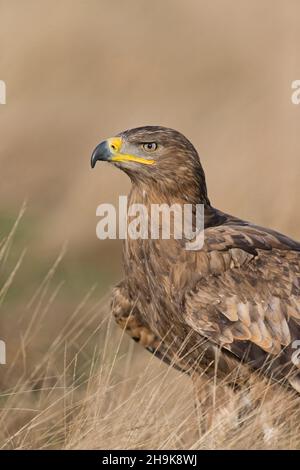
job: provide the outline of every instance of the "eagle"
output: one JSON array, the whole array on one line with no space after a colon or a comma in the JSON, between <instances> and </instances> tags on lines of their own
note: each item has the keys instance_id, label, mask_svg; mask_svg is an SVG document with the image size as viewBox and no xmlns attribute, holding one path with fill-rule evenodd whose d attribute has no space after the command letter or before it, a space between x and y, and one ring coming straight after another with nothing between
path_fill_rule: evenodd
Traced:
<instances>
[{"instance_id":1,"label":"eagle","mask_svg":"<svg viewBox=\"0 0 300 470\"><path fill-rule=\"evenodd\" d=\"M132 184L127 205L141 204L150 209L152 204L183 205L190 204L192 208L203 205L203 243L200 249L187 250L185 237L156 238L128 237L123 241L123 261L125 277L112 291L112 313L117 323L136 341L163 361L192 376L216 377L218 381L224 379L234 388L248 381L249 375L258 373L270 380L300 392L300 247L300 243L274 230L262 227L225 213L213 207L208 196L205 175L197 151L189 140L177 131L159 126L145 126L125 131L100 143L92 153L91 164L93 169L97 161L109 162L126 173Z\"/></svg>"}]
</instances>

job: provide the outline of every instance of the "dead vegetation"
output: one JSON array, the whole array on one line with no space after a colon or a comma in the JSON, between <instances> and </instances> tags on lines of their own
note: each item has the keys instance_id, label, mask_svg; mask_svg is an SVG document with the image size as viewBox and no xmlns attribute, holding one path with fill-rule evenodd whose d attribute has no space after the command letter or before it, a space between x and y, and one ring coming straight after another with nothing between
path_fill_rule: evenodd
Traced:
<instances>
[{"instance_id":1,"label":"dead vegetation","mask_svg":"<svg viewBox=\"0 0 300 470\"><path fill-rule=\"evenodd\" d=\"M238 410L245 405L240 394L230 396L225 407L213 411L214 419L210 432L204 434L195 409L192 386L188 378L165 366L128 340L110 323L106 299L95 300L95 290L88 291L81 302L73 301L73 291L66 294L66 284L82 275L84 262L102 269L89 277L106 287L119 275L120 255L116 244L99 244L95 236L95 209L99 203L116 201L117 196L128 192L129 182L125 176L109 167L91 176L89 160L91 150L100 140L123 129L145 124L163 124L180 130L195 143L207 172L210 198L216 207L299 238L299 108L291 103L291 81L298 78L299 38L299 2L215 0L192 0L188 8L182 0L160 2L157 7L146 0L123 2L67 0L63 2L11 1L1 2L0 56L1 78L7 83L7 104L1 108L1 182L0 189L1 221L0 244L0 339L6 339L7 365L0 365L0 449L44 448L300 448L299 425L299 398L260 382L251 385L252 396L263 397L263 404L242 414ZM26 241L17 247L13 239L16 228L1 242L5 229L2 214L14 215L24 197L29 197L30 244L25 254ZM55 277L61 265L62 251L45 277L40 274L66 238L70 240L69 252L77 259L77 268L71 263L66 276ZM18 288L13 302L7 303L10 292ZM117 267L110 273L113 258ZM134 28L123 27L134 22Z\"/></svg>"},{"instance_id":2,"label":"dead vegetation","mask_svg":"<svg viewBox=\"0 0 300 470\"><path fill-rule=\"evenodd\" d=\"M47 320L56 310L56 300L62 283L50 288L53 277L62 257L61 253L29 302L23 301L24 312L22 318L18 319L18 341L8 345L9 359L7 366L1 366L0 423L0 449L137 449L250 449L273 448L291 449L300 448L300 399L295 395L259 378L249 384L248 389L234 393L229 390L224 396L224 388L212 382L208 391L217 397L208 409L196 407L191 379L166 366L124 337L111 320L106 298L93 305L89 303L90 291L53 336L47 329ZM1 244L1 264L5 265L17 226L17 222L10 234ZM1 288L1 301L10 287L21 263L22 255ZM35 346L43 336L43 349L34 355ZM208 414L212 416L212 426L208 429L203 426Z\"/></svg>"}]
</instances>

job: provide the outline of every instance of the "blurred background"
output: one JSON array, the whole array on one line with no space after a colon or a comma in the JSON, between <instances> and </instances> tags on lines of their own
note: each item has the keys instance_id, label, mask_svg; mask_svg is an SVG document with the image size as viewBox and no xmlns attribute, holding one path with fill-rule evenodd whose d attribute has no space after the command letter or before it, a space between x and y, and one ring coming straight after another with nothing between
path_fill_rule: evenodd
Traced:
<instances>
[{"instance_id":1,"label":"blurred background","mask_svg":"<svg viewBox=\"0 0 300 470\"><path fill-rule=\"evenodd\" d=\"M26 312L32 317L30 300L67 241L66 253L51 279L52 291L63 282L54 311L43 320L43 332L31 346L32 354L41 354L90 288L95 286L87 302L97 302L121 276L121 250L119 241L99 241L96 237L96 207L103 202L116 202L119 195L128 193L130 185L126 176L108 165L98 165L93 172L90 167L90 154L98 142L125 129L148 124L172 127L184 133L198 149L207 177L210 198L213 205L227 212L300 238L299 204L300 150L300 107L291 103L291 82L300 78L300 3L296 0L163 0L26 0L0 0L0 79L7 83L7 105L0 105L0 240L7 236L25 199L27 208L0 273L3 286L25 247L26 254L1 306L0 337L7 341L8 364L22 337L21 321Z\"/></svg>"}]
</instances>

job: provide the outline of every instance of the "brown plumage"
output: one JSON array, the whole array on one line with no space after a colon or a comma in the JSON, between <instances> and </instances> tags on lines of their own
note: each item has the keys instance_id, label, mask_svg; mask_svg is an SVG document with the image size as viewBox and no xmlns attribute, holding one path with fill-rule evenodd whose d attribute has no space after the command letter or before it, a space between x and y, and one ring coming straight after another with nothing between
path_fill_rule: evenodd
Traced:
<instances>
[{"instance_id":1,"label":"brown plumage","mask_svg":"<svg viewBox=\"0 0 300 470\"><path fill-rule=\"evenodd\" d=\"M300 243L272 230L260 227L224 213L212 207L208 198L204 172L195 149L185 137L174 130L153 126L147 126L123 132L117 138L118 146L114 146L115 139L110 139L96 147L92 157L92 166L99 160L108 160L127 173L133 183L127 204L141 203L150 208L151 204L204 204L205 210L204 247L197 251L185 250L185 239L127 239L124 243L124 261L125 279L115 288L112 303L112 310L117 322L137 341L161 359L188 373L196 375L204 372L208 377L216 373L219 378L227 377L235 384L252 371L258 370L277 381L289 384L300 392L300 369L293 355L296 350L294 341L300 338ZM131 160L128 156L134 156L135 160Z\"/></svg>"}]
</instances>

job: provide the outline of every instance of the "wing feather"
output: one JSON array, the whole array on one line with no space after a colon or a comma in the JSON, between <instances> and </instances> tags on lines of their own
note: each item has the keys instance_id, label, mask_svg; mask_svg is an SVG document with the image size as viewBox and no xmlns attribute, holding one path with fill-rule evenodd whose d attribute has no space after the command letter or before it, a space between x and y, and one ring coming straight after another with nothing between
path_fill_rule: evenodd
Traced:
<instances>
[{"instance_id":1,"label":"wing feather","mask_svg":"<svg viewBox=\"0 0 300 470\"><path fill-rule=\"evenodd\" d=\"M206 267L206 273L191 290L186 291L184 299L185 311L185 321L196 331L210 340L233 353L241 359L261 365L268 355L275 356L281 355L281 363L290 361L293 340L300 338L300 244L275 232L248 225L236 225L228 226L212 227L205 230L205 248L197 253L198 260L196 266Z\"/></svg>"}]
</instances>

